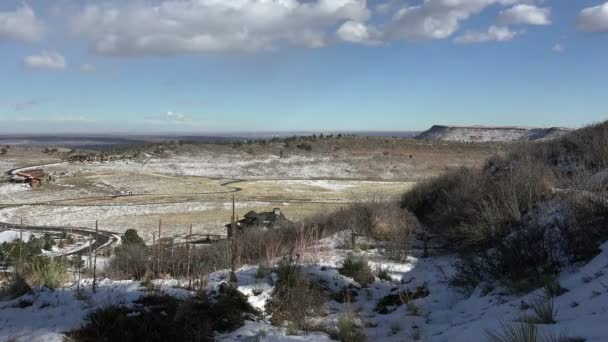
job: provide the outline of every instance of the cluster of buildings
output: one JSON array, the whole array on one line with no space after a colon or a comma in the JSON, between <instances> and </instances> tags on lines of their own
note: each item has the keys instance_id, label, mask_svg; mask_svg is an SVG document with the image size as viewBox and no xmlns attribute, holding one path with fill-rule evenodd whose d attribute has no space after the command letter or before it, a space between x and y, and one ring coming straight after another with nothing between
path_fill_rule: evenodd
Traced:
<instances>
[{"instance_id":1,"label":"cluster of buildings","mask_svg":"<svg viewBox=\"0 0 608 342\"><path fill-rule=\"evenodd\" d=\"M43 183L51 180L51 176L42 169L26 169L28 170L16 171L12 172L10 180L11 182L16 183L29 184L33 188L40 186Z\"/></svg>"}]
</instances>

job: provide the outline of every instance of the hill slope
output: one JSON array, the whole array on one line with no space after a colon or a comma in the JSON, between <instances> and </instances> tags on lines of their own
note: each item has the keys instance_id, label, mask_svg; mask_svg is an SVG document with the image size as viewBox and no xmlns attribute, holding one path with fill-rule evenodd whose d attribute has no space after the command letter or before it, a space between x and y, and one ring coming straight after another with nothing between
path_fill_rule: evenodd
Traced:
<instances>
[{"instance_id":1,"label":"hill slope","mask_svg":"<svg viewBox=\"0 0 608 342\"><path fill-rule=\"evenodd\" d=\"M467 126L448 126L434 125L429 130L422 132L416 139L443 141L480 142L505 142L526 141L545 140L557 138L569 132L569 129L556 127L548 128L503 127Z\"/></svg>"}]
</instances>

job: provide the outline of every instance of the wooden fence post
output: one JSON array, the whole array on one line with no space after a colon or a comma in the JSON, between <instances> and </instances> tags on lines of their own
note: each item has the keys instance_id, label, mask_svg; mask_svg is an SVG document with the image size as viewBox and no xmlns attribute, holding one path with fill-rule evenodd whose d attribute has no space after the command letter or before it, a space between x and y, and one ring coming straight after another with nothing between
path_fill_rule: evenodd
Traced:
<instances>
[{"instance_id":1,"label":"wooden fence post","mask_svg":"<svg viewBox=\"0 0 608 342\"><path fill-rule=\"evenodd\" d=\"M162 245L161 234L162 220L163 219L159 218L158 237L158 274L160 275L162 272Z\"/></svg>"}]
</instances>

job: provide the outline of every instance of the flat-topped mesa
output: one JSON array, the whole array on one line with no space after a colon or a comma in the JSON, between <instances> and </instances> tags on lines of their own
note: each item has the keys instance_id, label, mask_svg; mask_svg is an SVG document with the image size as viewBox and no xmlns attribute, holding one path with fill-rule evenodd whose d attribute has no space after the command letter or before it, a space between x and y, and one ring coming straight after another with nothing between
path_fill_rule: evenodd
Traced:
<instances>
[{"instance_id":1,"label":"flat-topped mesa","mask_svg":"<svg viewBox=\"0 0 608 342\"><path fill-rule=\"evenodd\" d=\"M428 130L421 133L415 139L442 141L479 142L508 142L529 141L548 140L558 138L571 131L571 129L558 127L544 128L517 127L467 126L452 126L434 125Z\"/></svg>"}]
</instances>

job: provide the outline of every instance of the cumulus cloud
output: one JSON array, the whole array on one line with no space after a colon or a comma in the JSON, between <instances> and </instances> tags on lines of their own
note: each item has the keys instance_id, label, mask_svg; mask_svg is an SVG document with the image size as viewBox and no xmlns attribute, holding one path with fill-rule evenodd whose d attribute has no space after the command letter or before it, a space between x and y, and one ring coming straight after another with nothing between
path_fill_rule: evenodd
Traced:
<instances>
[{"instance_id":1,"label":"cumulus cloud","mask_svg":"<svg viewBox=\"0 0 608 342\"><path fill-rule=\"evenodd\" d=\"M327 44L328 35L333 28L349 20L364 22L369 18L370 13L365 0L249 0L229 1L207 0L164 0L154 6L143 2L120 7L116 5L88 5L77 14L71 24L74 33L88 40L92 49L96 52L102 54L128 56L133 55L161 55L182 53L273 50L284 44L309 47L321 47Z\"/></svg>"},{"instance_id":2,"label":"cumulus cloud","mask_svg":"<svg viewBox=\"0 0 608 342\"><path fill-rule=\"evenodd\" d=\"M604 2L606 3L600 5L591 7L585 8L580 12L577 18L577 28L584 31L593 32L608 32L608 2Z\"/></svg>"},{"instance_id":3,"label":"cumulus cloud","mask_svg":"<svg viewBox=\"0 0 608 342\"><path fill-rule=\"evenodd\" d=\"M34 41L40 40L43 36L45 30L43 24L39 21L31 7L25 4L13 11L4 12L0 11L0 41L5 40Z\"/></svg>"},{"instance_id":4,"label":"cumulus cloud","mask_svg":"<svg viewBox=\"0 0 608 342\"><path fill-rule=\"evenodd\" d=\"M509 41L513 39L518 33L510 30L508 27L495 26L491 26L487 31L480 32L474 31L468 31L454 39L454 43L459 44L469 44L489 42L495 41L500 42Z\"/></svg>"},{"instance_id":5,"label":"cumulus cloud","mask_svg":"<svg viewBox=\"0 0 608 342\"><path fill-rule=\"evenodd\" d=\"M551 23L550 17L551 11L549 8L541 8L533 5L525 4L519 4L505 10L502 10L499 14L499 22L504 25L511 24L543 25L547 25Z\"/></svg>"},{"instance_id":6,"label":"cumulus cloud","mask_svg":"<svg viewBox=\"0 0 608 342\"><path fill-rule=\"evenodd\" d=\"M33 68L55 70L60 70L66 68L66 62L64 56L56 52L50 51L44 51L38 55L32 55L28 56L23 59L23 65L28 68Z\"/></svg>"},{"instance_id":7,"label":"cumulus cloud","mask_svg":"<svg viewBox=\"0 0 608 342\"><path fill-rule=\"evenodd\" d=\"M420 4L403 7L394 15L390 23L388 23L385 29L385 35L388 39L417 40L423 40L444 39L449 37L458 31L462 22L481 12L489 6L499 4L504 6L522 2L517 0L426 0Z\"/></svg>"},{"instance_id":8,"label":"cumulus cloud","mask_svg":"<svg viewBox=\"0 0 608 342\"><path fill-rule=\"evenodd\" d=\"M374 28L368 26L364 23L353 21L348 21L342 24L335 34L343 41L354 43L369 44L377 44L380 37L380 33Z\"/></svg>"},{"instance_id":9,"label":"cumulus cloud","mask_svg":"<svg viewBox=\"0 0 608 342\"><path fill-rule=\"evenodd\" d=\"M89 64L82 64L79 68L80 71L84 73L94 73L97 71L97 67L95 65Z\"/></svg>"}]
</instances>

